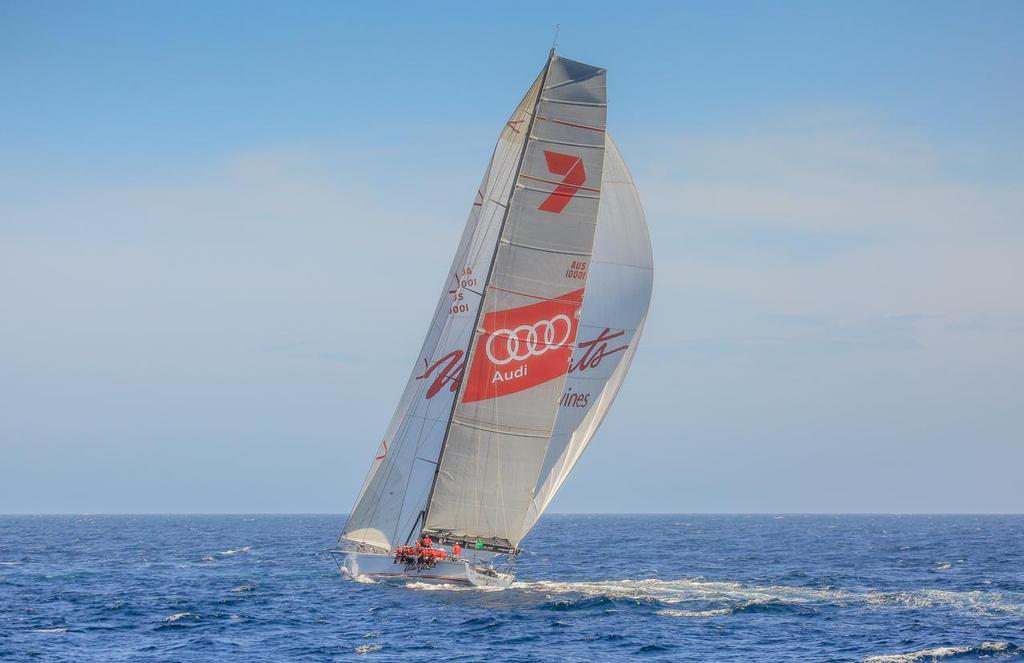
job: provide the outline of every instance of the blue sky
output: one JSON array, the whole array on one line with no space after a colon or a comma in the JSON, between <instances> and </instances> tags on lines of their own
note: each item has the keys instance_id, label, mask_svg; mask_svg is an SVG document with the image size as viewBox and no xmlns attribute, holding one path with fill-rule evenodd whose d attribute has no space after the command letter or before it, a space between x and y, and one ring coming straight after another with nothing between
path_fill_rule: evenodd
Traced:
<instances>
[{"instance_id":1,"label":"blue sky","mask_svg":"<svg viewBox=\"0 0 1024 663\"><path fill-rule=\"evenodd\" d=\"M617 405L553 508L565 511L977 511L1024 512L1019 469L1024 466L1024 131L1024 6L1019 3L544 3L483 7L479 3L377 7L330 3L2 3L0 15L0 512L111 512L346 511L409 372L483 168L502 123L540 68L557 22L561 54L609 68L609 123L635 175L648 212L656 258L656 288L645 340Z\"/></svg>"}]
</instances>

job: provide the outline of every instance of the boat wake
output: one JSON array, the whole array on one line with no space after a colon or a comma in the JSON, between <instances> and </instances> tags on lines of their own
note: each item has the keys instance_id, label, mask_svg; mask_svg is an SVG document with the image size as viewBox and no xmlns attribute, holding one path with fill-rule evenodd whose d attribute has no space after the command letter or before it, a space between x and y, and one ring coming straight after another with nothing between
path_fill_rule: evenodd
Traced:
<instances>
[{"instance_id":1,"label":"boat wake","mask_svg":"<svg viewBox=\"0 0 1024 663\"><path fill-rule=\"evenodd\" d=\"M405 583L406 588L419 591L463 592L506 591L518 596L525 603L558 610L585 609L612 602L628 602L653 605L661 617L692 618L712 618L744 613L782 610L813 613L825 607L845 607L865 609L894 608L914 609L947 608L987 616L1024 615L1024 593L924 589L902 592L860 591L779 585L758 585L729 581L713 581L698 577L687 579L647 579L565 582L551 581L516 581L507 589L415 582Z\"/></svg>"}]
</instances>

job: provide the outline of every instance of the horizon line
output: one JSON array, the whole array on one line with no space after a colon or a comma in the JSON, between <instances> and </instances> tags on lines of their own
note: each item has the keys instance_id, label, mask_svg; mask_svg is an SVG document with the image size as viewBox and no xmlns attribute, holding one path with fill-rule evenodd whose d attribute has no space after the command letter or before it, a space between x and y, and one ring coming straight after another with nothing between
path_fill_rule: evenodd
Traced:
<instances>
[{"instance_id":1,"label":"horizon line","mask_svg":"<svg viewBox=\"0 0 1024 663\"><path fill-rule=\"evenodd\" d=\"M968 511L960 512L938 511L903 511L793 512L740 512L583 512L568 511L543 514L547 516L1024 516L1024 512L978 512ZM350 514L344 512L244 512L240 511L210 512L131 512L100 511L96 512L0 512L0 517L91 516L319 516L344 517Z\"/></svg>"}]
</instances>

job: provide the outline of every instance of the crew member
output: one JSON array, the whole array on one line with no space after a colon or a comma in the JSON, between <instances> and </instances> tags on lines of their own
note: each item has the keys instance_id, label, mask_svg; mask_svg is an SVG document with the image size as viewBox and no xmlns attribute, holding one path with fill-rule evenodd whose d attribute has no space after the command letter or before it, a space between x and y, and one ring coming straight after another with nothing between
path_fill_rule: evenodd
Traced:
<instances>
[{"instance_id":1,"label":"crew member","mask_svg":"<svg viewBox=\"0 0 1024 663\"><path fill-rule=\"evenodd\" d=\"M459 543L455 542L453 545L452 552L453 558L457 558L461 555L462 549Z\"/></svg>"},{"instance_id":2,"label":"crew member","mask_svg":"<svg viewBox=\"0 0 1024 663\"><path fill-rule=\"evenodd\" d=\"M428 534L423 539L423 547L426 548L430 548L432 544L432 541Z\"/></svg>"}]
</instances>

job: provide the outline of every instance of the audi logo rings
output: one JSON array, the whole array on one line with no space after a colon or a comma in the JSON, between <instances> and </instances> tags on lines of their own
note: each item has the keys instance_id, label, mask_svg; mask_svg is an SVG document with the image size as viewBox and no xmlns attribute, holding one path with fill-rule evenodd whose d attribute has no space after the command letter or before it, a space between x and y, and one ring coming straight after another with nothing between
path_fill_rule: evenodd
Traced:
<instances>
[{"instance_id":1,"label":"audi logo rings","mask_svg":"<svg viewBox=\"0 0 1024 663\"><path fill-rule=\"evenodd\" d=\"M540 320L531 325L521 325L513 329L498 329L489 336L485 345L486 354L492 363L499 366L515 361L523 361L532 356L540 356L550 349L563 346L568 342L572 334L572 321L566 314L559 314L548 320ZM493 343L500 338L504 338L504 357L499 359L494 352ZM497 350L502 351L500 343Z\"/></svg>"}]
</instances>

